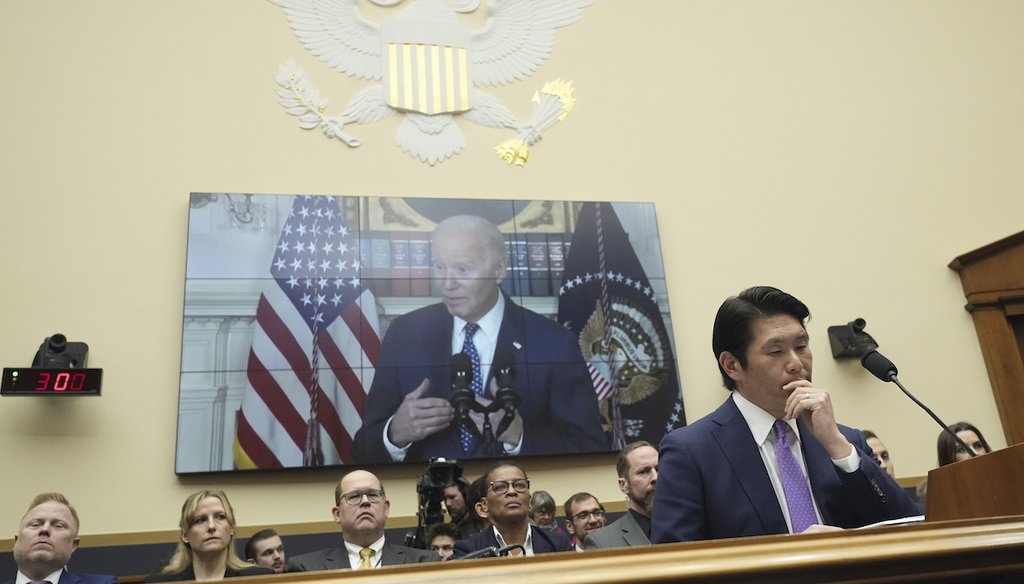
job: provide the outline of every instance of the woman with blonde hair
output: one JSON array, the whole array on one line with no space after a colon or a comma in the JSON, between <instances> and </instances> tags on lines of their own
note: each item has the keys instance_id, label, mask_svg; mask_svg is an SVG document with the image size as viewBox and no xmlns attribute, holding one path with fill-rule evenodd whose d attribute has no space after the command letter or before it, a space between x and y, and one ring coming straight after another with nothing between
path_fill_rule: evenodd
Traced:
<instances>
[{"instance_id":1,"label":"woman with blonde hair","mask_svg":"<svg viewBox=\"0 0 1024 584\"><path fill-rule=\"evenodd\" d=\"M230 503L225 493L219 490L204 490L191 494L184 502L179 523L181 534L177 549L166 567L159 573L147 576L144 582L191 581L204 581L221 580L226 577L271 574L275 573L267 568L250 564L239 558L235 549L234 541L235 517Z\"/></svg>"}]
</instances>

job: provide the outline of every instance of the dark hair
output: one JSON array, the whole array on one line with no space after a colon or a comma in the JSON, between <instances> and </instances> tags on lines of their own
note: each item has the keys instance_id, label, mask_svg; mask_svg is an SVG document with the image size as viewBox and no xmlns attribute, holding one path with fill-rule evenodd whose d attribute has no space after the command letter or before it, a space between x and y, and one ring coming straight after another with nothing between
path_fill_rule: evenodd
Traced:
<instances>
[{"instance_id":1,"label":"dark hair","mask_svg":"<svg viewBox=\"0 0 1024 584\"><path fill-rule=\"evenodd\" d=\"M503 467L513 467L518 469L523 472L524 477L529 478L524 468L517 463L507 459L503 459L492 464L484 473L482 477L482 482L480 494L481 498L485 497L489 486L491 474L496 470Z\"/></svg>"},{"instance_id":2,"label":"dark hair","mask_svg":"<svg viewBox=\"0 0 1024 584\"><path fill-rule=\"evenodd\" d=\"M616 463L616 470L618 478L625 478L629 470L629 464L628 455L632 452L639 448L646 446L656 449L649 441L639 440L626 445L619 453Z\"/></svg>"},{"instance_id":3,"label":"dark hair","mask_svg":"<svg viewBox=\"0 0 1024 584\"><path fill-rule=\"evenodd\" d=\"M426 540L428 547L430 546L434 538L438 536L446 536L452 538L453 541L458 541L461 537L460 529L457 525L450 523L437 523L430 527L427 533Z\"/></svg>"},{"instance_id":4,"label":"dark hair","mask_svg":"<svg viewBox=\"0 0 1024 584\"><path fill-rule=\"evenodd\" d=\"M279 535L274 529L264 529L257 532L249 538L244 548L245 555L245 559L250 560L255 560L257 555L256 544L262 541Z\"/></svg>"},{"instance_id":5,"label":"dark hair","mask_svg":"<svg viewBox=\"0 0 1024 584\"><path fill-rule=\"evenodd\" d=\"M719 309L714 322L712 342L716 363L723 352L730 352L742 368L747 366L746 353L753 339L752 324L757 320L779 315L789 315L796 319L803 327L810 314L806 305L795 297L776 288L768 286L757 286L746 289L737 296L726 299ZM725 387L731 391L736 388L735 382L718 363Z\"/></svg>"},{"instance_id":6,"label":"dark hair","mask_svg":"<svg viewBox=\"0 0 1024 584\"><path fill-rule=\"evenodd\" d=\"M938 463L940 467L956 462L956 455L961 449L951 435L946 432L941 432L938 437L937 445ZM987 454L992 450L980 430L970 423L962 421L947 427L954 434L963 431L972 431L976 434Z\"/></svg>"},{"instance_id":7,"label":"dark hair","mask_svg":"<svg viewBox=\"0 0 1024 584\"><path fill-rule=\"evenodd\" d=\"M874 432L870 430L865 429L861 431L866 439L872 439L870 438L878 439L878 437Z\"/></svg>"},{"instance_id":8,"label":"dark hair","mask_svg":"<svg viewBox=\"0 0 1024 584\"><path fill-rule=\"evenodd\" d=\"M586 501L593 498L598 504L599 508L603 510L603 506L595 496L586 492L578 492L570 497L564 504L565 518L571 521L573 519L572 514L572 504Z\"/></svg>"}]
</instances>

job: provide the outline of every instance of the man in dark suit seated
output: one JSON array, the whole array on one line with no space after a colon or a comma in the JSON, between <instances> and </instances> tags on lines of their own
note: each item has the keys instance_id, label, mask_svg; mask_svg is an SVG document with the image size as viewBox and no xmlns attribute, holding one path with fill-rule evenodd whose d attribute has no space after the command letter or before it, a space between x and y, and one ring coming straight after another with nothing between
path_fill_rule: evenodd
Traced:
<instances>
[{"instance_id":1,"label":"man in dark suit seated","mask_svg":"<svg viewBox=\"0 0 1024 584\"><path fill-rule=\"evenodd\" d=\"M921 514L904 490L871 459L871 451L861 431L837 424L829 392L812 382L812 357L805 323L810 314L806 304L778 289L764 286L751 288L723 302L715 319L712 343L724 384L733 393L717 410L686 427L672 431L661 443L659 475L652 517L652 543L774 534L831 531Z\"/></svg>"},{"instance_id":2,"label":"man in dark suit seated","mask_svg":"<svg viewBox=\"0 0 1024 584\"><path fill-rule=\"evenodd\" d=\"M655 490L657 484L659 465L658 451L647 441L636 441L627 445L621 450L617 459L616 467L619 488L627 497L627 512L621 517L604 528L587 535L585 549L593 549L650 545L651 515Z\"/></svg>"},{"instance_id":3,"label":"man in dark suit seated","mask_svg":"<svg viewBox=\"0 0 1024 584\"><path fill-rule=\"evenodd\" d=\"M374 569L379 567L439 560L438 556L428 551L392 544L385 541L385 523L388 516L390 505L379 479L373 473L357 469L345 475L335 489L335 505L332 510L334 519L342 528L343 546L337 548L317 551L293 557L288 562L288 572L298 572L339 569Z\"/></svg>"},{"instance_id":4,"label":"man in dark suit seated","mask_svg":"<svg viewBox=\"0 0 1024 584\"><path fill-rule=\"evenodd\" d=\"M528 556L559 551L572 551L572 545L564 535L530 524L528 513L530 497L530 483L525 471L516 463L509 461L499 461L484 474L485 495L480 502L481 509L489 519L491 527L466 539L456 542L454 558L460 558L469 554L490 548L498 549L513 546L522 546L509 550L509 555L516 556L524 555Z\"/></svg>"},{"instance_id":5,"label":"man in dark suit seated","mask_svg":"<svg viewBox=\"0 0 1024 584\"><path fill-rule=\"evenodd\" d=\"M522 398L509 425L499 432L504 410L489 414L496 437L493 454L510 455L608 451L609 443L603 432L596 396L576 337L556 322L515 304L499 287L508 269L502 233L485 219L473 216L455 216L438 223L431 240L432 275L439 287L442 302L413 311L394 320L384 336L372 385L366 400L362 426L354 438L355 459L364 463L426 460L434 457L467 458L488 456L481 438L484 422L482 413L473 412L470 423L460 424L449 400L452 394L451 363L453 354L464 353L472 363L475 400L484 407L491 403L498 388L490 365L504 356L517 370L513 386Z\"/></svg>"},{"instance_id":6,"label":"man in dark suit seated","mask_svg":"<svg viewBox=\"0 0 1024 584\"><path fill-rule=\"evenodd\" d=\"M14 542L13 553L18 569L17 577L4 584L32 582L47 582L51 584L116 584L118 580L113 575L75 574L66 571L66 565L80 543L78 514L65 497L59 493L43 493L35 497L22 519Z\"/></svg>"}]
</instances>

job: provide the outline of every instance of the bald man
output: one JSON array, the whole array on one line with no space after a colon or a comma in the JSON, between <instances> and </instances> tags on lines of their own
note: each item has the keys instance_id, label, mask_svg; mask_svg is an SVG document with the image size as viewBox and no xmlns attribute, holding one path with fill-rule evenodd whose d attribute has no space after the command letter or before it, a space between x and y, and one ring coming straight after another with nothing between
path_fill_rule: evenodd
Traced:
<instances>
[{"instance_id":1,"label":"bald man","mask_svg":"<svg viewBox=\"0 0 1024 584\"><path fill-rule=\"evenodd\" d=\"M431 552L388 543L385 539L385 524L389 513L390 505L380 481L374 474L363 470L356 470L345 475L335 488L335 505L332 509L333 520L342 528L343 546L336 548L317 551L297 556L288 561L288 572L298 572L341 569L374 569L382 567L439 560L438 556Z\"/></svg>"},{"instance_id":2,"label":"bald man","mask_svg":"<svg viewBox=\"0 0 1024 584\"><path fill-rule=\"evenodd\" d=\"M464 353L474 362L474 376L483 382L474 388L478 404L489 405L498 389L490 365L503 356L515 364L517 374L513 385L522 399L508 427L498 433L504 411L491 413L491 426L497 434L494 455L506 456L607 451L610 445L602 430L598 404L576 337L556 322L517 305L499 289L508 269L503 234L492 224L481 217L462 215L443 220L436 228L431 239L432 274L439 287L442 302L399 317L391 325L383 339L374 378L366 403L362 426L355 438L355 455L358 462L424 461L436 457L464 459L487 456L482 435L484 416L475 412L468 424L459 424L450 401L452 392L451 365L453 354Z\"/></svg>"}]
</instances>

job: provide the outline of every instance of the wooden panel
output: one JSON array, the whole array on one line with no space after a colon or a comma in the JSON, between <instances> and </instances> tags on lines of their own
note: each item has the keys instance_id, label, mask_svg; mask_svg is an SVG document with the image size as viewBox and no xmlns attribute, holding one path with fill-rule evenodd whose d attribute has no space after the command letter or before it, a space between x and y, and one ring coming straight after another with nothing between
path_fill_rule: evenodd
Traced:
<instances>
[{"instance_id":1,"label":"wooden panel","mask_svg":"<svg viewBox=\"0 0 1024 584\"><path fill-rule=\"evenodd\" d=\"M966 308L972 314L1007 444L1011 445L1024 442L1024 346L1021 333L1015 331L1012 321L1024 312L1024 231L957 257L948 266L959 273L968 304Z\"/></svg>"},{"instance_id":2,"label":"wooden panel","mask_svg":"<svg viewBox=\"0 0 1024 584\"><path fill-rule=\"evenodd\" d=\"M926 511L927 520L964 519L1024 514L1024 497L1019 496L1024 492L1024 443L935 469L929 472Z\"/></svg>"},{"instance_id":3,"label":"wooden panel","mask_svg":"<svg viewBox=\"0 0 1024 584\"><path fill-rule=\"evenodd\" d=\"M574 583L697 582L707 583L916 582L951 581L954 577L976 578L985 575L1009 575L1012 582L1024 575L1024 516L1006 518L929 523L811 535L791 535L658 545L640 548L624 548L578 553L569 552L517 559L499 558L401 566L368 571L344 571L248 577L234 582L285 583L473 582Z\"/></svg>"}]
</instances>

